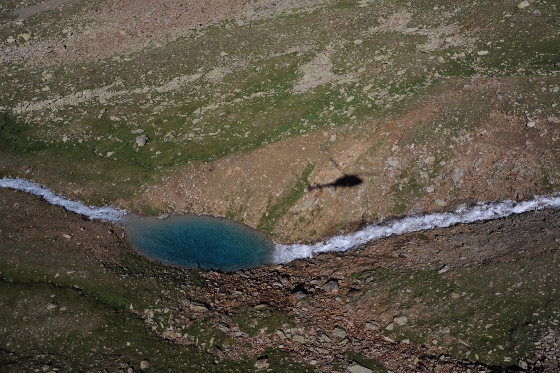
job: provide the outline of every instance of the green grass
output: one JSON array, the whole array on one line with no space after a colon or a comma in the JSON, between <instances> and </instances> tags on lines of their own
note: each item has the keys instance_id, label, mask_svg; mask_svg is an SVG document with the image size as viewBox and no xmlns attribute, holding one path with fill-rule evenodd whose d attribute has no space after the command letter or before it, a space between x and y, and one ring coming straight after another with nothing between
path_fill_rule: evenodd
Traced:
<instances>
[{"instance_id":1,"label":"green grass","mask_svg":"<svg viewBox=\"0 0 560 373\"><path fill-rule=\"evenodd\" d=\"M347 358L369 369L375 373L385 373L387 370L384 365L380 363L374 359L367 359L362 355L348 350L345 354Z\"/></svg>"},{"instance_id":2,"label":"green grass","mask_svg":"<svg viewBox=\"0 0 560 373\"><path fill-rule=\"evenodd\" d=\"M365 288L360 300L375 299L377 294L388 294L387 298L378 299L381 305L401 315L408 316L409 322L402 327L395 323L393 331L384 331L390 336L399 340L408 339L417 344L433 344L435 339L451 356L461 359L466 358L492 365L506 366L515 364L518 358L527 359L531 357L535 347L533 343L550 327L554 328L559 317L558 290L552 286L557 282L559 257L557 253L550 253L543 256L517 262L490 264L475 268L463 268L440 274L434 270L397 271L385 269L354 274L353 277L361 279L371 277L372 281ZM505 357L512 358L509 364Z\"/></svg>"},{"instance_id":3,"label":"green grass","mask_svg":"<svg viewBox=\"0 0 560 373\"><path fill-rule=\"evenodd\" d=\"M550 177L551 176L547 173L545 171L540 181L540 188L548 193L553 193L554 189L555 191L555 186L553 182L551 182Z\"/></svg>"},{"instance_id":4,"label":"green grass","mask_svg":"<svg viewBox=\"0 0 560 373\"><path fill-rule=\"evenodd\" d=\"M232 311L232 322L238 326L242 331L254 337L262 331L266 334L270 335L283 326L281 325L286 324L291 326L295 325L294 320L285 313L279 310L269 306L259 307L260 308L248 307L243 307Z\"/></svg>"},{"instance_id":5,"label":"green grass","mask_svg":"<svg viewBox=\"0 0 560 373\"><path fill-rule=\"evenodd\" d=\"M304 195L305 191L309 184L309 176L314 168L314 164L308 164L296 181L295 185L285 192L267 208L267 212L263 214L257 228L266 234L273 236L273 232L279 221L300 198Z\"/></svg>"},{"instance_id":6,"label":"green grass","mask_svg":"<svg viewBox=\"0 0 560 373\"><path fill-rule=\"evenodd\" d=\"M31 371L44 367L85 371L116 371L121 368L132 368L139 370L141 361L148 360L150 371L173 372L180 370L207 372L229 372L248 371L253 370L254 358L239 360L217 359L208 352L215 346L222 346L225 339L222 332L198 322L185 330L198 343L188 346L170 343L149 332L141 318L129 312L117 311L80 291L73 288L63 288L41 283L22 285L1 280L0 285L0 305L6 312L0 325L0 369L5 372ZM296 363L282 351L268 349L265 353L271 363L272 372L311 372L313 367L300 363Z\"/></svg>"},{"instance_id":7,"label":"green grass","mask_svg":"<svg viewBox=\"0 0 560 373\"><path fill-rule=\"evenodd\" d=\"M405 169L397 178L404 181L393 185L390 190L394 198L394 204L391 212L397 215L403 214L410 206L415 197L422 197L425 193L423 186L415 172L411 169Z\"/></svg>"}]
</instances>

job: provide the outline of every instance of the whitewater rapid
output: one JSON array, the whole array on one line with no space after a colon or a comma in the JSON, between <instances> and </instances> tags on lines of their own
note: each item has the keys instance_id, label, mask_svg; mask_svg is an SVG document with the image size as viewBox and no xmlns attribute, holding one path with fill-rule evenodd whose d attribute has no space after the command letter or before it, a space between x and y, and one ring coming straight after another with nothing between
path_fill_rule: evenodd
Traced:
<instances>
[{"instance_id":1,"label":"whitewater rapid","mask_svg":"<svg viewBox=\"0 0 560 373\"><path fill-rule=\"evenodd\" d=\"M346 251L373 240L386 237L436 228L443 228L456 225L503 218L511 215L551 208L560 209L560 193L549 196L536 196L531 200L519 202L508 200L501 202L485 203L481 202L472 207L464 207L453 212L435 213L414 217L410 217L368 226L363 229L350 234L331 237L325 241L311 245L299 244L288 245L276 244L272 259L276 263L284 263L298 259L309 258L318 253Z\"/></svg>"},{"instance_id":2,"label":"whitewater rapid","mask_svg":"<svg viewBox=\"0 0 560 373\"><path fill-rule=\"evenodd\" d=\"M49 189L27 180L18 178L14 179L4 178L0 180L0 187L18 190L43 197L49 204L60 206L69 211L86 216L90 219L95 219L113 222L118 222L126 213L125 211L121 211L109 206L98 207L88 206L78 201L71 200L56 194Z\"/></svg>"},{"instance_id":3,"label":"whitewater rapid","mask_svg":"<svg viewBox=\"0 0 560 373\"><path fill-rule=\"evenodd\" d=\"M480 203L471 207L464 207L453 212L435 213L412 217L370 225L354 233L332 237L324 241L312 245L300 244L285 245L281 244L275 244L271 258L272 263L284 263L299 259L310 258L319 253L346 251L373 240L386 237L436 228L444 228L459 224L464 224L508 217L513 214L518 214L550 208L560 209L560 193L547 196L536 196L530 200L519 202L508 200L501 202ZM50 204L60 206L72 212L83 215L91 219L98 219L117 223L126 215L125 211L118 210L110 206L98 207L88 206L80 202L71 200L56 194L49 189L27 180L5 178L0 180L0 187L14 189L41 196Z\"/></svg>"}]
</instances>

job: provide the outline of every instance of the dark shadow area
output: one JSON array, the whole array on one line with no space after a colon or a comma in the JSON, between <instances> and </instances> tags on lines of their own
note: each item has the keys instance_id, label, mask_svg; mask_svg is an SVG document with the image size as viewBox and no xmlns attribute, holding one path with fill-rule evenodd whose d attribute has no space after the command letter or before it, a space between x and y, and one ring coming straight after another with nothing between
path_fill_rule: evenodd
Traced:
<instances>
[{"instance_id":1,"label":"dark shadow area","mask_svg":"<svg viewBox=\"0 0 560 373\"><path fill-rule=\"evenodd\" d=\"M320 189L327 187L343 187L348 188L357 186L363 183L362 179L356 175L345 175L330 183L310 185L308 187L309 190Z\"/></svg>"},{"instance_id":2,"label":"dark shadow area","mask_svg":"<svg viewBox=\"0 0 560 373\"><path fill-rule=\"evenodd\" d=\"M340 166L331 158L330 160L343 175L335 180L331 182L322 184L308 185L308 190L321 189L331 187L336 187L334 188L341 187L348 188L355 187L363 183L363 179L356 174L345 174L342 170Z\"/></svg>"}]
</instances>

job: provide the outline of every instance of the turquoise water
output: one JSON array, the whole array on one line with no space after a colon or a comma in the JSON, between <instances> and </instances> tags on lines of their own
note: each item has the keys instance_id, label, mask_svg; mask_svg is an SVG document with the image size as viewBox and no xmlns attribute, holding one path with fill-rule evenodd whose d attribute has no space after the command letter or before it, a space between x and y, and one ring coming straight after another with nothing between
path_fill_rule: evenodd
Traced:
<instances>
[{"instance_id":1,"label":"turquoise water","mask_svg":"<svg viewBox=\"0 0 560 373\"><path fill-rule=\"evenodd\" d=\"M272 254L275 244L262 233L247 226L227 219L207 216L186 215L176 216L172 215L165 219L149 218L144 218L133 215L128 215L122 220L127 236L128 242L143 255L169 265L182 267L229 271L257 267L264 264L272 264Z\"/></svg>"}]
</instances>

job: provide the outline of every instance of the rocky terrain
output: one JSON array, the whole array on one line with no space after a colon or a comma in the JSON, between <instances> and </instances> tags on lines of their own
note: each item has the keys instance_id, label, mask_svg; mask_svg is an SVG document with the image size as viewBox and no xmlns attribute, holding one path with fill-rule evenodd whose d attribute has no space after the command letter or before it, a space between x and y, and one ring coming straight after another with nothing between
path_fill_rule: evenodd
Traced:
<instances>
[{"instance_id":1,"label":"rocky terrain","mask_svg":"<svg viewBox=\"0 0 560 373\"><path fill-rule=\"evenodd\" d=\"M450 210L479 201L523 200L560 191L560 15L555 1L274 0L163 0L47 0L5 1L0 6L0 177L22 177L44 185L65 196L98 206L106 204L144 215L188 212L228 217L258 229L278 243L313 242L384 219ZM281 266L260 268L234 274L168 268L136 255L125 243L119 226L88 221L18 192L1 190L0 237L1 307L7 316L0 326L0 361L3 370L153 371L275 371L422 372L557 371L558 312L557 281L558 211L545 211L496 221L389 238L341 255L330 254Z\"/></svg>"},{"instance_id":2,"label":"rocky terrain","mask_svg":"<svg viewBox=\"0 0 560 373\"><path fill-rule=\"evenodd\" d=\"M279 242L314 241L362 223L388 217L450 209L462 204L511 198L521 200L557 190L560 128L558 68L559 38L557 4L538 1L502 3L402 2L392 1L265 1L111 2L67 2L51 10L49 3L23 3L26 18L10 18L9 10L20 12L17 3L6 7L0 32L2 69L0 103L3 112L1 176L23 176L90 203L108 203L145 214L193 212L225 216L260 229ZM358 178L361 183L353 188L336 187L336 181L348 175Z\"/></svg>"},{"instance_id":3,"label":"rocky terrain","mask_svg":"<svg viewBox=\"0 0 560 373\"><path fill-rule=\"evenodd\" d=\"M231 273L206 272L165 267L141 257L125 245L122 227L90 221L21 192L1 190L0 233L3 244L0 263L1 290L0 305L5 316L0 327L2 371L153 371L246 371L391 372L499 372L514 371L553 372L558 370L558 275L560 240L557 209L512 216L506 219L397 236L373 242L343 254L324 254L311 259Z\"/></svg>"}]
</instances>

